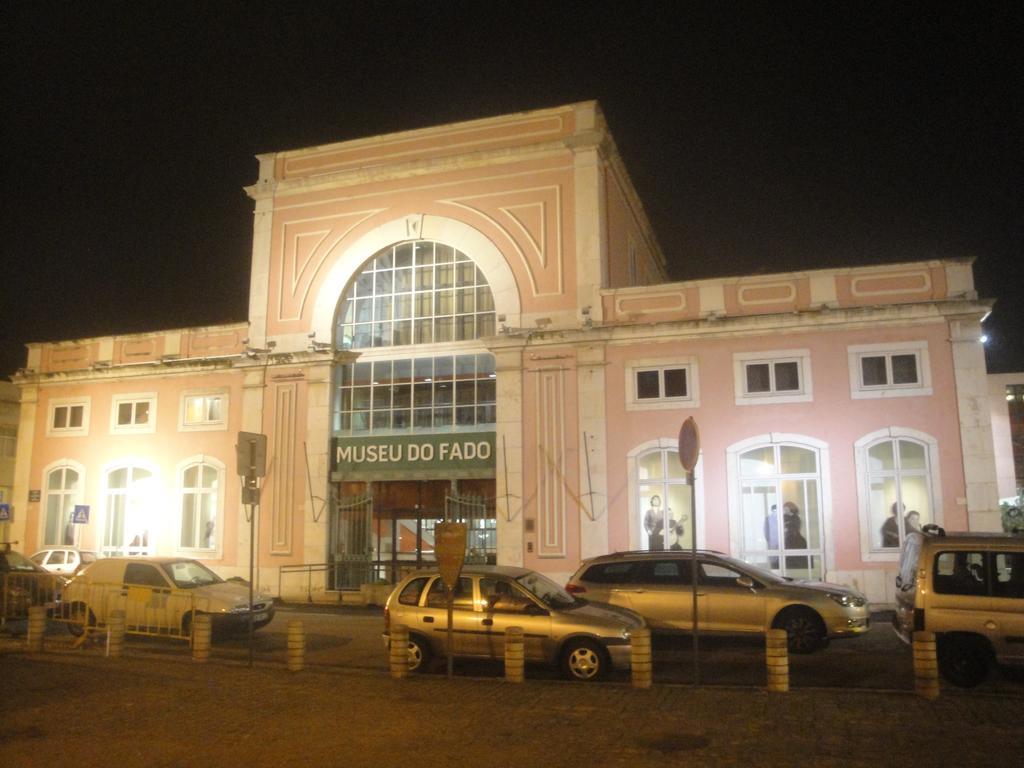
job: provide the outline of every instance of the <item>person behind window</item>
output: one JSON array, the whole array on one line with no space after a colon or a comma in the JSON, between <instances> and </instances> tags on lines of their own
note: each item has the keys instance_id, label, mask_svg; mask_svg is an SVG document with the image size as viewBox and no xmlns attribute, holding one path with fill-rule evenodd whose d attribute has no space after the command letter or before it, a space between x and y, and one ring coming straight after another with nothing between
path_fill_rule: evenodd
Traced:
<instances>
[{"instance_id":1,"label":"person behind window","mask_svg":"<svg viewBox=\"0 0 1024 768\"><path fill-rule=\"evenodd\" d=\"M880 530L882 541L882 547L887 548L898 548L900 544L898 521L898 514L904 509L904 505L898 502L894 502L891 507L890 516L882 525Z\"/></svg>"},{"instance_id":2,"label":"person behind window","mask_svg":"<svg viewBox=\"0 0 1024 768\"><path fill-rule=\"evenodd\" d=\"M801 531L802 526L802 522L798 508L795 503L790 501L783 504L783 512L784 544L786 549L807 549L807 543Z\"/></svg>"},{"instance_id":3,"label":"person behind window","mask_svg":"<svg viewBox=\"0 0 1024 768\"><path fill-rule=\"evenodd\" d=\"M661 508L661 500L659 495L653 495L650 499L650 507L646 513L644 519L644 527L648 537L648 548L651 550L659 550L664 549L664 520Z\"/></svg>"},{"instance_id":4,"label":"person behind window","mask_svg":"<svg viewBox=\"0 0 1024 768\"><path fill-rule=\"evenodd\" d=\"M669 508L669 526L668 526L670 541L669 549L679 551L683 549L685 530L684 524L688 519L687 514L681 514L678 520L673 517Z\"/></svg>"},{"instance_id":5,"label":"person behind window","mask_svg":"<svg viewBox=\"0 0 1024 768\"><path fill-rule=\"evenodd\" d=\"M778 512L776 504L771 504L769 512L764 521L764 533L768 549L773 551L777 550L779 545L778 536ZM770 566L773 570L779 566L779 558L772 555L769 559Z\"/></svg>"}]
</instances>

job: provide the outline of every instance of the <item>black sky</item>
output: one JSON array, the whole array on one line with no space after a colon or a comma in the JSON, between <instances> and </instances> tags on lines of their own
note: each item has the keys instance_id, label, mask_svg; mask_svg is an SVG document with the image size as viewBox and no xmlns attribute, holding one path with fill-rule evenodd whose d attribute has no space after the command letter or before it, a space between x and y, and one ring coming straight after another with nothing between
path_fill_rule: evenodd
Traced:
<instances>
[{"instance_id":1,"label":"black sky","mask_svg":"<svg viewBox=\"0 0 1024 768\"><path fill-rule=\"evenodd\" d=\"M984 3L961 9L911 3L708 3L326 2L66 3L8 0L0 11L5 209L0 376L25 364L24 343L246 320L253 206L241 188L257 179L256 154L593 99L599 100L676 279L945 257L973 257L979 294L999 301L987 324L990 371L1024 370L1024 332L1020 298L1024 281L1024 54L1024 3Z\"/></svg>"}]
</instances>

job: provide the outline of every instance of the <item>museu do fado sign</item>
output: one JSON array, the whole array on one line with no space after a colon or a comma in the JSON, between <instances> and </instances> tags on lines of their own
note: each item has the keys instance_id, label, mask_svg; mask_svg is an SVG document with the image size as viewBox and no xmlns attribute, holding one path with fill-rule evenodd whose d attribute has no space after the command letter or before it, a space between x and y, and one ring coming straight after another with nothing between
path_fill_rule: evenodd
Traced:
<instances>
[{"instance_id":1,"label":"museu do fado sign","mask_svg":"<svg viewBox=\"0 0 1024 768\"><path fill-rule=\"evenodd\" d=\"M490 432L465 432L461 433L356 437L340 437L332 439L332 476L334 480L351 479L471 478L478 477L493 477L495 464L495 434Z\"/></svg>"}]
</instances>

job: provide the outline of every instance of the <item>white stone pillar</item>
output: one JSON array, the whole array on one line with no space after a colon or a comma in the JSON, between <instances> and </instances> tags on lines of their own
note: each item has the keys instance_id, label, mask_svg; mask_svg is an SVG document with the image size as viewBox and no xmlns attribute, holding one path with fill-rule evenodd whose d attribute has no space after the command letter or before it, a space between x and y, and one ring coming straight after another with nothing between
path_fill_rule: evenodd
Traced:
<instances>
[{"instance_id":1,"label":"white stone pillar","mask_svg":"<svg viewBox=\"0 0 1024 768\"><path fill-rule=\"evenodd\" d=\"M504 565L522 565L524 561L523 507L525 496L523 481L523 386L522 353L524 342L519 338L502 339L490 349L496 357L497 394L496 457L496 513L497 563Z\"/></svg>"},{"instance_id":2,"label":"white stone pillar","mask_svg":"<svg viewBox=\"0 0 1024 768\"><path fill-rule=\"evenodd\" d=\"M957 399L969 529L973 531L1001 531L1001 520L998 508L998 494L984 349L980 341L981 325L978 318L963 318L950 320L950 331Z\"/></svg>"}]
</instances>

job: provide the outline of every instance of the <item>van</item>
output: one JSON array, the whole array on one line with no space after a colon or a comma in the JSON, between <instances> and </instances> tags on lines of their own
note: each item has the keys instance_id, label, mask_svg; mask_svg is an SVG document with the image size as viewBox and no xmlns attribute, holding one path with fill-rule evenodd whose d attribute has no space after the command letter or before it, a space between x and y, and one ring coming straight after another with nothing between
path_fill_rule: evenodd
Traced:
<instances>
[{"instance_id":1,"label":"van","mask_svg":"<svg viewBox=\"0 0 1024 768\"><path fill-rule=\"evenodd\" d=\"M939 670L947 681L961 687L974 687L985 679L993 665L1024 667L1024 534L946 533L941 527L930 525L920 532L909 533L904 543L896 583L896 609L893 620L894 628L902 640L909 644L915 631L933 632L936 636Z\"/></svg>"}]
</instances>

